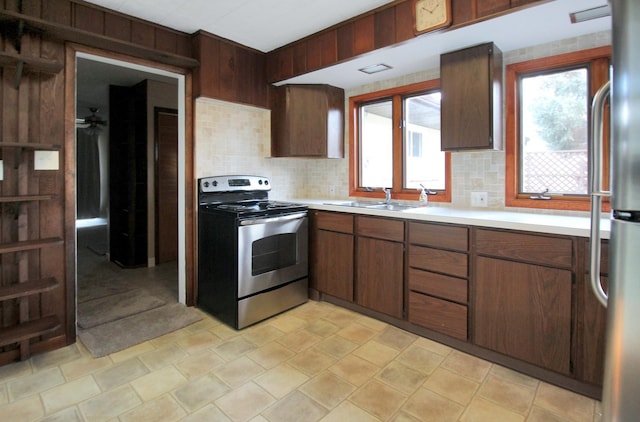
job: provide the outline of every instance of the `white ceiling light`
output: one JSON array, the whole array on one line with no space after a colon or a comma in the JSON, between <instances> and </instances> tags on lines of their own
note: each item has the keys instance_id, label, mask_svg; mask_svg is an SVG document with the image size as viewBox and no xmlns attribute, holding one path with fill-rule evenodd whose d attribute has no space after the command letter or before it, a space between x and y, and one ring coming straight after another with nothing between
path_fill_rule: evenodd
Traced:
<instances>
[{"instance_id":1,"label":"white ceiling light","mask_svg":"<svg viewBox=\"0 0 640 422\"><path fill-rule=\"evenodd\" d=\"M392 67L388 65L380 63L382 64L379 64L373 65L358 69L360 71L364 73L371 74L372 74L392 69Z\"/></svg>"},{"instance_id":2,"label":"white ceiling light","mask_svg":"<svg viewBox=\"0 0 640 422\"><path fill-rule=\"evenodd\" d=\"M576 12L570 13L570 19L573 24L582 22L603 17L610 16L611 13L609 4L605 5L580 11Z\"/></svg>"}]
</instances>

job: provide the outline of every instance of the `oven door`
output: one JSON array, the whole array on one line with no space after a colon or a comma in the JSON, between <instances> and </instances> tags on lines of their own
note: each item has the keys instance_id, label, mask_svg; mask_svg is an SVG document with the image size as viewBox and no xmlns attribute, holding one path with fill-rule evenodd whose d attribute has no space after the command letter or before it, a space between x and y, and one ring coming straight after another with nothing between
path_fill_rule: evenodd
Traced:
<instances>
[{"instance_id":1,"label":"oven door","mask_svg":"<svg viewBox=\"0 0 640 422\"><path fill-rule=\"evenodd\" d=\"M308 218L306 212L287 215L241 220L238 229L238 299L308 276Z\"/></svg>"}]
</instances>

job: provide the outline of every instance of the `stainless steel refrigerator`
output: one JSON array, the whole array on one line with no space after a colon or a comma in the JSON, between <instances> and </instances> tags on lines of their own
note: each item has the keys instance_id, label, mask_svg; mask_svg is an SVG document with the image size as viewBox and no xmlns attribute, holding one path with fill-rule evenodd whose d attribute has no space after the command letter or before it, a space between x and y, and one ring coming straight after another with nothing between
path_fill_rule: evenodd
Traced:
<instances>
[{"instance_id":1,"label":"stainless steel refrigerator","mask_svg":"<svg viewBox=\"0 0 640 422\"><path fill-rule=\"evenodd\" d=\"M640 421L640 0L609 0L612 16L612 53L613 73L610 92L611 118L611 219L608 298L601 288L599 278L599 239L596 235L599 230L599 208L602 196L601 171L597 169L592 170L592 215L591 268L592 286L597 297L607 308L607 330L603 392L603 421ZM597 139L601 129L601 106L607 94L605 85L594 98L592 122L592 139ZM599 145L596 141L592 150L593 164L600 167Z\"/></svg>"}]
</instances>

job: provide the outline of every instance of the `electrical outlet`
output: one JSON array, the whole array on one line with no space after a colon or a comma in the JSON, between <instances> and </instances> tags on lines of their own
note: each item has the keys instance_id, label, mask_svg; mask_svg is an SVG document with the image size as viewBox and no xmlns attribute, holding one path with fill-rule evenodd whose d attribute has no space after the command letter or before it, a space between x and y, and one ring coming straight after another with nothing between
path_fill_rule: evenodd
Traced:
<instances>
[{"instance_id":1,"label":"electrical outlet","mask_svg":"<svg viewBox=\"0 0 640 422\"><path fill-rule=\"evenodd\" d=\"M471 206L474 207L486 207L488 206L487 201L488 203L488 196L487 192L471 192Z\"/></svg>"}]
</instances>

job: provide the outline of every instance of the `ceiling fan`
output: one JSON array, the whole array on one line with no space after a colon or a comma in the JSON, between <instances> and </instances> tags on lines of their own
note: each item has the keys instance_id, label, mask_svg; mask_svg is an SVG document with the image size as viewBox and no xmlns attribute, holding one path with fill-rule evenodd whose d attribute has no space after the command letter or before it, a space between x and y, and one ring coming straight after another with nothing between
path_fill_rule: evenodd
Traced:
<instances>
[{"instance_id":1,"label":"ceiling fan","mask_svg":"<svg viewBox=\"0 0 640 422\"><path fill-rule=\"evenodd\" d=\"M100 125L104 126L107 125L107 122L95 114L100 110L95 107L88 107L92 114L81 119L76 119L76 124L87 125L90 127L94 128Z\"/></svg>"}]
</instances>

